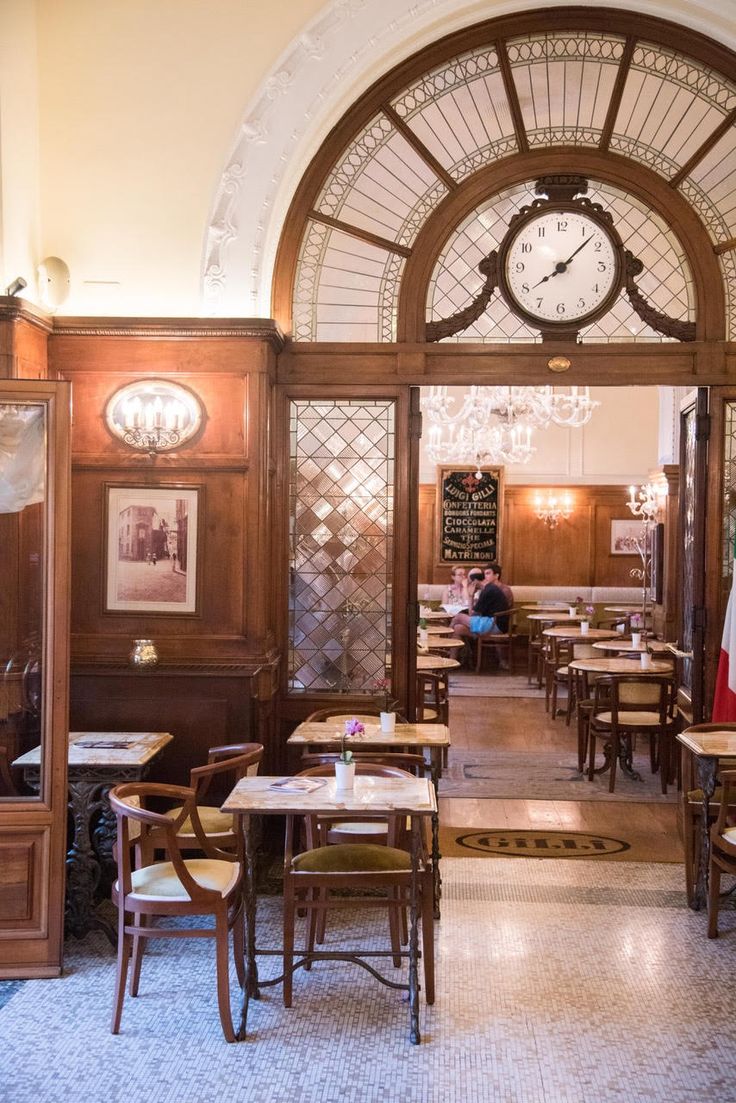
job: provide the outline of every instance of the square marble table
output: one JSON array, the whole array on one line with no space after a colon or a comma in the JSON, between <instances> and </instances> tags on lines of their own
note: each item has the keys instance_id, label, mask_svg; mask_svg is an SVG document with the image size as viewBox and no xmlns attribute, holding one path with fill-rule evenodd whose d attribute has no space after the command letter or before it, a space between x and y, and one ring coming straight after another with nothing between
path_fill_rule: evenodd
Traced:
<instances>
[{"instance_id":1,"label":"square marble table","mask_svg":"<svg viewBox=\"0 0 736 1103\"><path fill-rule=\"evenodd\" d=\"M442 775L443 756L451 745L449 728L441 724L396 724L393 733L382 732L379 723L365 722L365 732L361 735L350 737L350 748L357 751L364 749L387 750L428 751L432 783L437 794L439 781ZM345 719L332 718L324 722L302 722L287 739L287 745L319 749L339 749ZM432 818L432 851L434 886L434 914L436 919L440 918L441 881L438 815L436 811Z\"/></svg>"},{"instance_id":2,"label":"square marble table","mask_svg":"<svg viewBox=\"0 0 736 1103\"><path fill-rule=\"evenodd\" d=\"M257 901L254 883L254 848L250 817L265 815L296 815L333 816L337 814L407 816L411 826L411 884L409 917L408 984L400 984L383 977L363 958L379 956L391 957L391 953L329 952L325 951L305 952L293 966L295 970L317 960L343 960L362 965L380 981L393 988L408 992L410 1019L410 1041L417 1045L421 1040L419 1027L418 942L418 907L421 818L437 813L437 802L434 787L428 778L385 778L357 775L353 790L337 790L335 777L318 779L324 783L309 792L289 790L276 785L285 781L283 777L255 776L241 779L223 804L222 811L238 816L245 835L246 876L246 970L241 1018L238 1034L239 1041L245 1038L249 998L259 997L259 988L282 983L283 975L259 984L256 959L258 953L276 955L283 951L258 951L256 947L256 915Z\"/></svg>"},{"instance_id":3,"label":"square marble table","mask_svg":"<svg viewBox=\"0 0 736 1103\"><path fill-rule=\"evenodd\" d=\"M709 872L710 838L709 805L715 791L719 761L728 768L736 768L736 732L731 730L699 732L685 730L677 735L677 739L694 758L695 771L698 787L703 791L703 802L701 818L700 837L697 858L697 871L691 896L687 903L694 910L698 910L707 904ZM688 801L687 787L683 785L682 800Z\"/></svg>"},{"instance_id":4,"label":"square marble table","mask_svg":"<svg viewBox=\"0 0 736 1103\"><path fill-rule=\"evenodd\" d=\"M66 861L66 885L65 930L79 938L94 929L101 929L115 946L117 939L115 929L95 910L95 898L104 867L113 865L112 851L116 835L116 822L107 799L110 789L123 782L140 780L145 776L152 761L174 737L168 732L87 732L69 732L68 763L68 792L74 832ZM13 765L22 768L26 783L38 792L41 784L41 746L37 746L15 760ZM92 822L98 815L100 824L92 832Z\"/></svg>"}]
</instances>

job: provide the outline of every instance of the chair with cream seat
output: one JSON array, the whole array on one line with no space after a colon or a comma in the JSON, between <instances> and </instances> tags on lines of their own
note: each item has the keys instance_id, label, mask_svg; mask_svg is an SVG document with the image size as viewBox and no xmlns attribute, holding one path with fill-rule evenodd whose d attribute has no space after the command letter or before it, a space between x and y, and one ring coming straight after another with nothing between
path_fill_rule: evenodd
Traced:
<instances>
[{"instance_id":1,"label":"chair with cream seat","mask_svg":"<svg viewBox=\"0 0 736 1103\"><path fill-rule=\"evenodd\" d=\"M401 929L411 887L411 862L406 818L402 816L389 817L385 843L330 843L330 834L338 817L306 817L307 850L294 855L295 816L287 816L284 870L284 985L283 990L284 1006L291 1007L296 911L304 909L308 914L307 952L313 952L326 911L338 907L379 907L388 909L392 956L396 968L401 964ZM420 906L426 1001L434 1003L433 873L426 842L423 837L419 874ZM383 777L410 777L410 773L397 767L361 761L356 764L356 774ZM325 776L333 770L330 764L304 771L303 776ZM375 888L385 889L386 895L375 896Z\"/></svg>"},{"instance_id":2,"label":"chair with cream seat","mask_svg":"<svg viewBox=\"0 0 736 1103\"><path fill-rule=\"evenodd\" d=\"M710 831L710 847L708 909L708 937L712 939L718 937L718 917L720 902L720 885L722 872L736 878L736 827L730 812L733 805L736 801L736 770L725 770L721 773L722 795L718 816Z\"/></svg>"},{"instance_id":3,"label":"chair with cream seat","mask_svg":"<svg viewBox=\"0 0 736 1103\"><path fill-rule=\"evenodd\" d=\"M376 722L383 710L378 706L360 704L359 711L348 711L345 706L334 706L313 711L305 718L304 722L324 722L330 719L336 719L342 717L358 719L362 722ZM396 723L406 723L406 719L396 712Z\"/></svg>"},{"instance_id":4,"label":"chair with cream seat","mask_svg":"<svg viewBox=\"0 0 736 1103\"><path fill-rule=\"evenodd\" d=\"M675 711L676 696L674 677L665 675L637 675L627 674L602 676L596 684L594 704L589 721L589 754L588 779L592 782L595 771L596 739L603 738L608 747L610 763L609 792L614 792L617 765L621 750L630 761L634 736L643 735L649 739L651 769L654 774L659 767L662 793L667 794L670 748L677 726Z\"/></svg>"},{"instance_id":5,"label":"chair with cream seat","mask_svg":"<svg viewBox=\"0 0 736 1103\"><path fill-rule=\"evenodd\" d=\"M219 802L211 803L211 790L216 788L222 801L241 778L257 774L263 755L264 747L259 743L228 744L210 748L207 765L193 768L190 772L190 788L194 789L199 822L204 833L212 845L224 851L236 850L238 830L232 815L220 811ZM178 832L179 845L183 850L198 849L199 845L192 823L185 819ZM165 814L170 818L177 819L180 809L174 807ZM204 802L209 792L210 803Z\"/></svg>"},{"instance_id":6,"label":"chair with cream seat","mask_svg":"<svg viewBox=\"0 0 736 1103\"><path fill-rule=\"evenodd\" d=\"M497 633L471 634L470 640L475 641L476 653L475 672L479 673L482 669L484 655L489 654L498 656L501 663L500 655L505 651L507 655L508 669L512 676L515 672L515 664L514 641L516 637L516 626L517 610L512 607L495 615L499 620L506 619L506 632Z\"/></svg>"},{"instance_id":7,"label":"chair with cream seat","mask_svg":"<svg viewBox=\"0 0 736 1103\"><path fill-rule=\"evenodd\" d=\"M119 1033L129 963L132 957L130 996L138 996L144 940L158 938L214 937L216 946L217 997L221 1024L227 1042L235 1041L230 1002L229 979L229 930L233 930L235 965L240 984L244 984L243 876L242 845L232 855L211 847L198 820L194 788L136 782L117 786L109 792L109 801L117 820L117 876L111 896L118 909L117 971L111 1033ZM205 858L183 858L177 834L185 822L190 822ZM152 924L157 917L184 917L213 916L214 927L157 927ZM179 811L174 819L146 807L148 800L177 804ZM157 849L164 849L170 860L156 863L152 858Z\"/></svg>"},{"instance_id":8,"label":"chair with cream seat","mask_svg":"<svg viewBox=\"0 0 736 1103\"><path fill-rule=\"evenodd\" d=\"M575 677L575 671L568 667L567 674L567 694L566 725L570 726L572 716L577 707L577 695L578 681ZM590 658L596 658L599 654L592 644L576 640L572 640L569 661Z\"/></svg>"}]
</instances>

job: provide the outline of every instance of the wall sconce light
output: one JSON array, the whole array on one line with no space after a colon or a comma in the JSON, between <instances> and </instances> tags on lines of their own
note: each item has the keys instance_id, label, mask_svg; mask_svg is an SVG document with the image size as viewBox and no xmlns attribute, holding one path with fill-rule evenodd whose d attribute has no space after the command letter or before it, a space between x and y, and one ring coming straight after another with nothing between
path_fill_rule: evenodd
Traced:
<instances>
[{"instance_id":1,"label":"wall sconce light","mask_svg":"<svg viewBox=\"0 0 736 1103\"><path fill-rule=\"evenodd\" d=\"M560 520L567 520L573 512L573 501L571 495L567 493L560 497L555 493L549 491L545 501L540 494L536 494L535 507L536 516L541 520L551 529L556 528Z\"/></svg>"},{"instance_id":2,"label":"wall sconce light","mask_svg":"<svg viewBox=\"0 0 736 1103\"><path fill-rule=\"evenodd\" d=\"M106 422L111 433L130 447L153 455L180 447L197 433L203 421L203 409L199 400L193 392L177 383L166 380L145 380L127 385L114 393L106 405Z\"/></svg>"},{"instance_id":3,"label":"wall sconce light","mask_svg":"<svg viewBox=\"0 0 736 1103\"><path fill-rule=\"evenodd\" d=\"M662 485L653 483L647 483L638 489L633 485L629 487L629 498L626 503L632 514L646 523L655 520L662 505L662 498L666 496L667 490L666 484Z\"/></svg>"}]
</instances>

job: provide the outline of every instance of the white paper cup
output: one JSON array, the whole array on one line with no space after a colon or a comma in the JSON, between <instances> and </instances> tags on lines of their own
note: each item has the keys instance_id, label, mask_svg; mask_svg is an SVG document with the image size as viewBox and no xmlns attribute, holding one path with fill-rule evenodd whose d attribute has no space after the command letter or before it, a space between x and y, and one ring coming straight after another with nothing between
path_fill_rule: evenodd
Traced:
<instances>
[{"instance_id":1,"label":"white paper cup","mask_svg":"<svg viewBox=\"0 0 736 1103\"><path fill-rule=\"evenodd\" d=\"M625 633L625 629L626 627L624 622L620 623L615 626L616 630L616 632L623 635Z\"/></svg>"},{"instance_id":2,"label":"white paper cup","mask_svg":"<svg viewBox=\"0 0 736 1103\"><path fill-rule=\"evenodd\" d=\"M631 639L633 649L640 648L642 640L642 636L641 632L632 632Z\"/></svg>"},{"instance_id":3,"label":"white paper cup","mask_svg":"<svg viewBox=\"0 0 736 1103\"><path fill-rule=\"evenodd\" d=\"M380 712L380 721L381 731L385 733L392 733L395 731L396 719L396 714L393 712Z\"/></svg>"},{"instance_id":4,"label":"white paper cup","mask_svg":"<svg viewBox=\"0 0 736 1103\"><path fill-rule=\"evenodd\" d=\"M577 612L577 607L570 606L568 609L568 612L570 616L575 616Z\"/></svg>"},{"instance_id":5,"label":"white paper cup","mask_svg":"<svg viewBox=\"0 0 736 1103\"><path fill-rule=\"evenodd\" d=\"M580 631L582 635L588 634L590 625L588 621L580 621Z\"/></svg>"},{"instance_id":6,"label":"white paper cup","mask_svg":"<svg viewBox=\"0 0 736 1103\"><path fill-rule=\"evenodd\" d=\"M640 660L642 669L651 669L652 663L652 657L650 653L646 652L642 652L640 656Z\"/></svg>"}]
</instances>

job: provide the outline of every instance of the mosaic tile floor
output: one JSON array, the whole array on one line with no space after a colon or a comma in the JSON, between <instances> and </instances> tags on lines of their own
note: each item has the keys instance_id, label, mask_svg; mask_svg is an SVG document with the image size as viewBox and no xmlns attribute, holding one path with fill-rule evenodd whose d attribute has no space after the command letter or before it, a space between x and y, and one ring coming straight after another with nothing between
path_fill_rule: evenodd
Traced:
<instances>
[{"instance_id":1,"label":"mosaic tile floor","mask_svg":"<svg viewBox=\"0 0 736 1103\"><path fill-rule=\"evenodd\" d=\"M707 1099L734 1100L736 911L724 912L718 942L705 939L705 917L684 907L681 866L491 859L446 859L443 917L437 934L438 995L435 1007L422 1009L423 1044L415 1049L407 1042L407 1012L398 995L376 984L369 975L345 964L316 965L311 975L297 974L294 1009L284 1011L277 988L251 1007L249 1042L229 1047L221 1038L215 1003L212 945L199 941L162 943L147 956L139 999L126 1001L120 1037L108 1033L114 960L101 937L70 944L64 979L24 983L0 1012L0 1078L3 1103L65 1103L72 1097L136 1103L285 1102L297 1099L315 1103L649 1103L695 1103ZM369 932L378 917L332 915L328 939ZM275 932L281 901L266 897L259 910L264 938Z\"/></svg>"}]
</instances>

